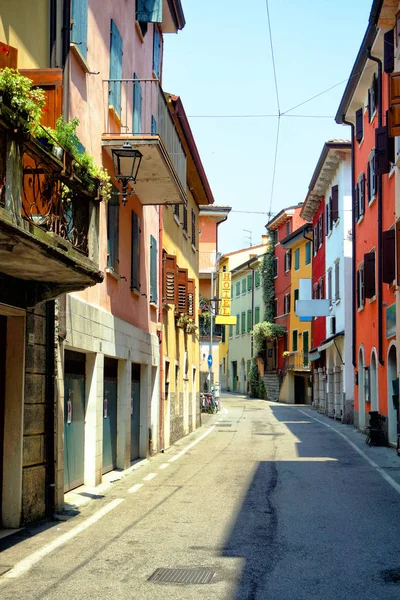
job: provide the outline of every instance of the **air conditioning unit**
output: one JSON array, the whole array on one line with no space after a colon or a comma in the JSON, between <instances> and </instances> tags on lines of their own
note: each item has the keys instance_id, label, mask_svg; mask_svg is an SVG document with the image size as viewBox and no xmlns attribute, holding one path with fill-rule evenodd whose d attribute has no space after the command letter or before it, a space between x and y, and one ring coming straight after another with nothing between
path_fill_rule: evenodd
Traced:
<instances>
[{"instance_id":1,"label":"air conditioning unit","mask_svg":"<svg viewBox=\"0 0 400 600\"><path fill-rule=\"evenodd\" d=\"M332 316L330 320L330 331L331 335L335 335L336 333L336 317L334 316Z\"/></svg>"}]
</instances>

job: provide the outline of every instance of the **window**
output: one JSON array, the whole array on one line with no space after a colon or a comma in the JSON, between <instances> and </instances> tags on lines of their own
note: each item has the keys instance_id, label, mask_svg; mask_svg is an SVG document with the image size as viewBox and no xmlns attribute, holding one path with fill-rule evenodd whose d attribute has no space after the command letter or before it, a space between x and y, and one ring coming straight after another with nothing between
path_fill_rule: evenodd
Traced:
<instances>
[{"instance_id":1,"label":"window","mask_svg":"<svg viewBox=\"0 0 400 600\"><path fill-rule=\"evenodd\" d=\"M296 248L295 251L295 270L299 270L300 266L300 248Z\"/></svg>"},{"instance_id":2,"label":"window","mask_svg":"<svg viewBox=\"0 0 400 600\"><path fill-rule=\"evenodd\" d=\"M229 325L229 338L232 338L233 336L233 325Z\"/></svg>"},{"instance_id":3,"label":"window","mask_svg":"<svg viewBox=\"0 0 400 600\"><path fill-rule=\"evenodd\" d=\"M225 343L226 341L226 328L227 327L223 326L221 328L221 343Z\"/></svg>"},{"instance_id":4,"label":"window","mask_svg":"<svg viewBox=\"0 0 400 600\"><path fill-rule=\"evenodd\" d=\"M240 294L240 281L237 281L236 284L236 296L237 298Z\"/></svg>"},{"instance_id":5,"label":"window","mask_svg":"<svg viewBox=\"0 0 400 600\"><path fill-rule=\"evenodd\" d=\"M360 108L360 109L356 111L356 140L360 143L362 140L364 136L363 127L363 108Z\"/></svg>"},{"instance_id":6,"label":"window","mask_svg":"<svg viewBox=\"0 0 400 600\"><path fill-rule=\"evenodd\" d=\"M237 337L240 333L240 314L237 314L236 317L236 335Z\"/></svg>"},{"instance_id":7,"label":"window","mask_svg":"<svg viewBox=\"0 0 400 600\"><path fill-rule=\"evenodd\" d=\"M250 291L252 290L252 276L251 274L247 276L247 290Z\"/></svg>"},{"instance_id":8,"label":"window","mask_svg":"<svg viewBox=\"0 0 400 600\"><path fill-rule=\"evenodd\" d=\"M318 285L317 283L313 285L312 298L314 299L318 299Z\"/></svg>"},{"instance_id":9,"label":"window","mask_svg":"<svg viewBox=\"0 0 400 600\"><path fill-rule=\"evenodd\" d=\"M292 333L292 350L293 352L297 352L298 350L298 331L296 330L295 329Z\"/></svg>"},{"instance_id":10,"label":"window","mask_svg":"<svg viewBox=\"0 0 400 600\"><path fill-rule=\"evenodd\" d=\"M180 206L179 204L175 204L174 207L174 215L180 223Z\"/></svg>"},{"instance_id":11,"label":"window","mask_svg":"<svg viewBox=\"0 0 400 600\"><path fill-rule=\"evenodd\" d=\"M260 307L256 306L258 307L255 307L255 311L254 322L256 324L260 322Z\"/></svg>"},{"instance_id":12,"label":"window","mask_svg":"<svg viewBox=\"0 0 400 600\"><path fill-rule=\"evenodd\" d=\"M290 311L290 294L286 294L284 297L284 314L288 314Z\"/></svg>"},{"instance_id":13,"label":"window","mask_svg":"<svg viewBox=\"0 0 400 600\"><path fill-rule=\"evenodd\" d=\"M177 304L177 271L176 256L163 253L163 302L167 304Z\"/></svg>"},{"instance_id":14,"label":"window","mask_svg":"<svg viewBox=\"0 0 400 600\"><path fill-rule=\"evenodd\" d=\"M332 306L332 269L330 268L327 273L328 279L328 293L329 305Z\"/></svg>"},{"instance_id":15,"label":"window","mask_svg":"<svg viewBox=\"0 0 400 600\"><path fill-rule=\"evenodd\" d=\"M339 217L339 196L338 191L339 193L338 185L336 185L332 187L331 194L331 207L330 211L331 215L331 220L332 224L337 222Z\"/></svg>"},{"instance_id":16,"label":"window","mask_svg":"<svg viewBox=\"0 0 400 600\"><path fill-rule=\"evenodd\" d=\"M242 294L246 293L246 278L245 278L243 279L242 280Z\"/></svg>"},{"instance_id":17,"label":"window","mask_svg":"<svg viewBox=\"0 0 400 600\"><path fill-rule=\"evenodd\" d=\"M278 257L274 258L274 277L275 279L278 275L278 258L276 258Z\"/></svg>"},{"instance_id":18,"label":"window","mask_svg":"<svg viewBox=\"0 0 400 600\"><path fill-rule=\"evenodd\" d=\"M246 330L246 315L245 311L242 311L241 316L241 333L244 334Z\"/></svg>"},{"instance_id":19,"label":"window","mask_svg":"<svg viewBox=\"0 0 400 600\"><path fill-rule=\"evenodd\" d=\"M320 278L318 285L319 295L318 293L319 299L324 299L324 279L322 278Z\"/></svg>"},{"instance_id":20,"label":"window","mask_svg":"<svg viewBox=\"0 0 400 600\"><path fill-rule=\"evenodd\" d=\"M335 316L331 316L330 321L330 333L331 335L335 335L336 333L336 318Z\"/></svg>"},{"instance_id":21,"label":"window","mask_svg":"<svg viewBox=\"0 0 400 600\"><path fill-rule=\"evenodd\" d=\"M118 29L114 21L111 19L110 48L110 61L109 80L122 80L122 39ZM121 81L111 81L109 89L109 105L113 107L114 111L119 115L121 112Z\"/></svg>"},{"instance_id":22,"label":"window","mask_svg":"<svg viewBox=\"0 0 400 600\"><path fill-rule=\"evenodd\" d=\"M357 306L359 309L363 307L365 303L364 288L364 267L363 262L359 267L359 268L357 272Z\"/></svg>"},{"instance_id":23,"label":"window","mask_svg":"<svg viewBox=\"0 0 400 600\"><path fill-rule=\"evenodd\" d=\"M384 34L384 72L388 74L392 73L394 70L394 49L395 45L394 36L394 28Z\"/></svg>"},{"instance_id":24,"label":"window","mask_svg":"<svg viewBox=\"0 0 400 600\"><path fill-rule=\"evenodd\" d=\"M87 59L87 36L88 14L88 0L72 0L72 17L71 38L71 42L80 53L85 60Z\"/></svg>"},{"instance_id":25,"label":"window","mask_svg":"<svg viewBox=\"0 0 400 600\"><path fill-rule=\"evenodd\" d=\"M395 230L393 229L382 232L382 263L383 271L382 280L386 283L391 284L395 278L396 250Z\"/></svg>"},{"instance_id":26,"label":"window","mask_svg":"<svg viewBox=\"0 0 400 600\"><path fill-rule=\"evenodd\" d=\"M188 233L188 208L186 202L183 206L183 231L187 233ZM179 213L179 209L178 207L178 211Z\"/></svg>"},{"instance_id":27,"label":"window","mask_svg":"<svg viewBox=\"0 0 400 600\"><path fill-rule=\"evenodd\" d=\"M154 26L153 50L153 71L158 78L160 78L161 72L161 36L157 26Z\"/></svg>"},{"instance_id":28,"label":"window","mask_svg":"<svg viewBox=\"0 0 400 600\"><path fill-rule=\"evenodd\" d=\"M288 221L286 223L286 236L290 235L291 231L291 223L292 222Z\"/></svg>"},{"instance_id":29,"label":"window","mask_svg":"<svg viewBox=\"0 0 400 600\"><path fill-rule=\"evenodd\" d=\"M311 243L309 240L306 244L305 249L305 264L308 265L311 263Z\"/></svg>"},{"instance_id":30,"label":"window","mask_svg":"<svg viewBox=\"0 0 400 600\"><path fill-rule=\"evenodd\" d=\"M274 308L273 306L274 312L274 317L275 319L278 315L278 300L276 297L274 300Z\"/></svg>"},{"instance_id":31,"label":"window","mask_svg":"<svg viewBox=\"0 0 400 600\"><path fill-rule=\"evenodd\" d=\"M375 160L375 152L373 152L370 157L367 167L367 172L368 194L368 203L371 203L375 197L376 193L376 183Z\"/></svg>"},{"instance_id":32,"label":"window","mask_svg":"<svg viewBox=\"0 0 400 600\"><path fill-rule=\"evenodd\" d=\"M374 297L376 292L375 275L375 253L374 251L364 255L364 297L370 299Z\"/></svg>"},{"instance_id":33,"label":"window","mask_svg":"<svg viewBox=\"0 0 400 600\"><path fill-rule=\"evenodd\" d=\"M119 211L120 205L119 200L118 191L114 186L110 199L107 205L107 250L108 248L107 257L107 267L118 273L119 253Z\"/></svg>"},{"instance_id":34,"label":"window","mask_svg":"<svg viewBox=\"0 0 400 600\"><path fill-rule=\"evenodd\" d=\"M260 271L258 267L255 271L255 287L259 287L261 283Z\"/></svg>"},{"instance_id":35,"label":"window","mask_svg":"<svg viewBox=\"0 0 400 600\"><path fill-rule=\"evenodd\" d=\"M376 111L378 100L378 82L377 75L374 73L371 86L368 91L368 110L369 122L371 122Z\"/></svg>"},{"instance_id":36,"label":"window","mask_svg":"<svg viewBox=\"0 0 400 600\"><path fill-rule=\"evenodd\" d=\"M319 247L322 245L323 241L323 213L321 213L318 222L318 226L319 230L318 235L319 243Z\"/></svg>"},{"instance_id":37,"label":"window","mask_svg":"<svg viewBox=\"0 0 400 600\"><path fill-rule=\"evenodd\" d=\"M248 333L251 331L252 327L252 312L251 310L247 310L247 331Z\"/></svg>"},{"instance_id":38,"label":"window","mask_svg":"<svg viewBox=\"0 0 400 600\"><path fill-rule=\"evenodd\" d=\"M131 247L131 289L135 289L139 291L140 285L140 220L136 213L132 210Z\"/></svg>"},{"instance_id":39,"label":"window","mask_svg":"<svg viewBox=\"0 0 400 600\"><path fill-rule=\"evenodd\" d=\"M297 287L294 291L294 308L296 311L296 302L299 298L299 290Z\"/></svg>"},{"instance_id":40,"label":"window","mask_svg":"<svg viewBox=\"0 0 400 600\"><path fill-rule=\"evenodd\" d=\"M285 272L286 272L290 271L291 267L291 250L287 250L284 256L284 268Z\"/></svg>"},{"instance_id":41,"label":"window","mask_svg":"<svg viewBox=\"0 0 400 600\"><path fill-rule=\"evenodd\" d=\"M191 242L194 247L196 247L196 238L197 240L196 231L196 214L193 208L192 210L192 227L191 238Z\"/></svg>"},{"instance_id":42,"label":"window","mask_svg":"<svg viewBox=\"0 0 400 600\"><path fill-rule=\"evenodd\" d=\"M340 262L338 259L335 263L335 301L339 300L340 298L340 284L339 280L340 272Z\"/></svg>"},{"instance_id":43,"label":"window","mask_svg":"<svg viewBox=\"0 0 400 600\"><path fill-rule=\"evenodd\" d=\"M317 253L319 248L319 223L317 222L315 226L313 228L313 235L314 253L314 257Z\"/></svg>"},{"instance_id":44,"label":"window","mask_svg":"<svg viewBox=\"0 0 400 600\"><path fill-rule=\"evenodd\" d=\"M134 73L133 94L133 134L142 134L142 86L140 81L139 81L136 73Z\"/></svg>"},{"instance_id":45,"label":"window","mask_svg":"<svg viewBox=\"0 0 400 600\"><path fill-rule=\"evenodd\" d=\"M227 373L226 372L226 359L227 358L223 357L223 374Z\"/></svg>"},{"instance_id":46,"label":"window","mask_svg":"<svg viewBox=\"0 0 400 600\"><path fill-rule=\"evenodd\" d=\"M364 214L365 212L365 177L364 173L361 173L358 182L355 187L355 218L357 222ZM369 177L369 170L370 168L368 163L367 170L367 177Z\"/></svg>"},{"instance_id":47,"label":"window","mask_svg":"<svg viewBox=\"0 0 400 600\"><path fill-rule=\"evenodd\" d=\"M162 23L162 0L153 0L149 3L148 0L136 0L136 20L140 22L149 23L149 22L158 23Z\"/></svg>"},{"instance_id":48,"label":"window","mask_svg":"<svg viewBox=\"0 0 400 600\"><path fill-rule=\"evenodd\" d=\"M150 239L150 302L157 303L157 241L151 234Z\"/></svg>"}]
</instances>

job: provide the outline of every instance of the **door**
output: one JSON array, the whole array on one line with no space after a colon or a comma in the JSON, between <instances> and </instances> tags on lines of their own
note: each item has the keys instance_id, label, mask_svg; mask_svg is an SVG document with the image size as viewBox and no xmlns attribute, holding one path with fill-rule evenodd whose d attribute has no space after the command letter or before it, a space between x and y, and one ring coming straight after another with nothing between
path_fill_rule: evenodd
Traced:
<instances>
[{"instance_id":1,"label":"door","mask_svg":"<svg viewBox=\"0 0 400 600\"><path fill-rule=\"evenodd\" d=\"M136 460L139 456L140 419L140 364L132 364L132 375L131 410L131 451L130 455L131 461Z\"/></svg>"},{"instance_id":2,"label":"door","mask_svg":"<svg viewBox=\"0 0 400 600\"><path fill-rule=\"evenodd\" d=\"M308 355L309 351L309 332L304 330L303 335L303 366L308 369L309 363L309 359Z\"/></svg>"},{"instance_id":3,"label":"door","mask_svg":"<svg viewBox=\"0 0 400 600\"><path fill-rule=\"evenodd\" d=\"M84 483L84 448L85 426L85 355L81 353L69 351L65 351L64 407L64 490L67 491L75 488Z\"/></svg>"},{"instance_id":4,"label":"door","mask_svg":"<svg viewBox=\"0 0 400 600\"><path fill-rule=\"evenodd\" d=\"M0 316L0 525L1 527L2 505L3 468L4 457L3 453L4 443L4 427L5 405L5 390L6 362L6 347L7 349L6 341L7 319L5 316Z\"/></svg>"},{"instance_id":5,"label":"door","mask_svg":"<svg viewBox=\"0 0 400 600\"><path fill-rule=\"evenodd\" d=\"M232 376L233 378L232 391L235 392L237 391L237 362L235 361L233 362L232 363Z\"/></svg>"},{"instance_id":6,"label":"door","mask_svg":"<svg viewBox=\"0 0 400 600\"><path fill-rule=\"evenodd\" d=\"M304 377L295 375L294 380L295 403L296 404L304 404L305 400L305 382Z\"/></svg>"},{"instance_id":7,"label":"door","mask_svg":"<svg viewBox=\"0 0 400 600\"><path fill-rule=\"evenodd\" d=\"M103 453L102 474L106 473L116 468L117 447L117 388L118 362L116 359L104 358L104 386L103 409Z\"/></svg>"}]
</instances>

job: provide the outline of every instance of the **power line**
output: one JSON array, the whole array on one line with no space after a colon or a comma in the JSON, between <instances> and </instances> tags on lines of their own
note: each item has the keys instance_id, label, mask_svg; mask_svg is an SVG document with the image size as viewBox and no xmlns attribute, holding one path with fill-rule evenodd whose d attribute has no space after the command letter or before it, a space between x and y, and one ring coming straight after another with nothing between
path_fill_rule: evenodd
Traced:
<instances>
[{"instance_id":1,"label":"power line","mask_svg":"<svg viewBox=\"0 0 400 600\"><path fill-rule=\"evenodd\" d=\"M246 119L255 118L276 118L280 117L303 118L311 118L316 119L321 118L328 119L332 119L335 117L332 115L298 115L286 114L284 113L280 115L276 114L233 114L229 115L227 114L223 115L221 114L211 115L213 114L205 115L188 115L187 119L188 118L213 118L230 119L228 118L237 119L242 118Z\"/></svg>"},{"instance_id":2,"label":"power line","mask_svg":"<svg viewBox=\"0 0 400 600\"><path fill-rule=\"evenodd\" d=\"M274 51L270 19L269 8L268 0L266 0L266 5L268 24L270 43L272 59L273 70L275 86L276 97L277 101L278 115L280 115L280 108L278 88L276 70Z\"/></svg>"},{"instance_id":3,"label":"power line","mask_svg":"<svg viewBox=\"0 0 400 600\"><path fill-rule=\"evenodd\" d=\"M273 172L271 188L271 192L269 210L268 212L272 213L271 212L273 197L275 180L276 170L277 159L278 149L279 138L280 126L280 119L278 116L277 131L275 147L275 154L274 159Z\"/></svg>"}]
</instances>

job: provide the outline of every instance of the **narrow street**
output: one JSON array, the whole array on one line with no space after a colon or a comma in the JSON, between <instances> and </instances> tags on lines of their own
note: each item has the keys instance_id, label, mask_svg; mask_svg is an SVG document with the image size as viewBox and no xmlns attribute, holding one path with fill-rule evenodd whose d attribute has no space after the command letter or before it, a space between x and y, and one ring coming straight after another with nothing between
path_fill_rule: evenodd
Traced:
<instances>
[{"instance_id":1,"label":"narrow street","mask_svg":"<svg viewBox=\"0 0 400 600\"><path fill-rule=\"evenodd\" d=\"M400 458L387 448L367 448L360 432L321 416L307 407L288 406L231 395L223 399L223 412L212 416L202 428L112 485L110 491L85 505L77 516L66 521L54 523L38 532L32 527L18 537L1 541L0 569L11 568L0 577L0 595L2 599L131 599L190 600L196 598L235 600L272 598L276 600L343 599L399 599L400 583L393 583L392 579L400 578L400 504L398 480L400 469ZM210 583L185 585L148 581L157 568L207 568L215 572Z\"/></svg>"}]
</instances>

